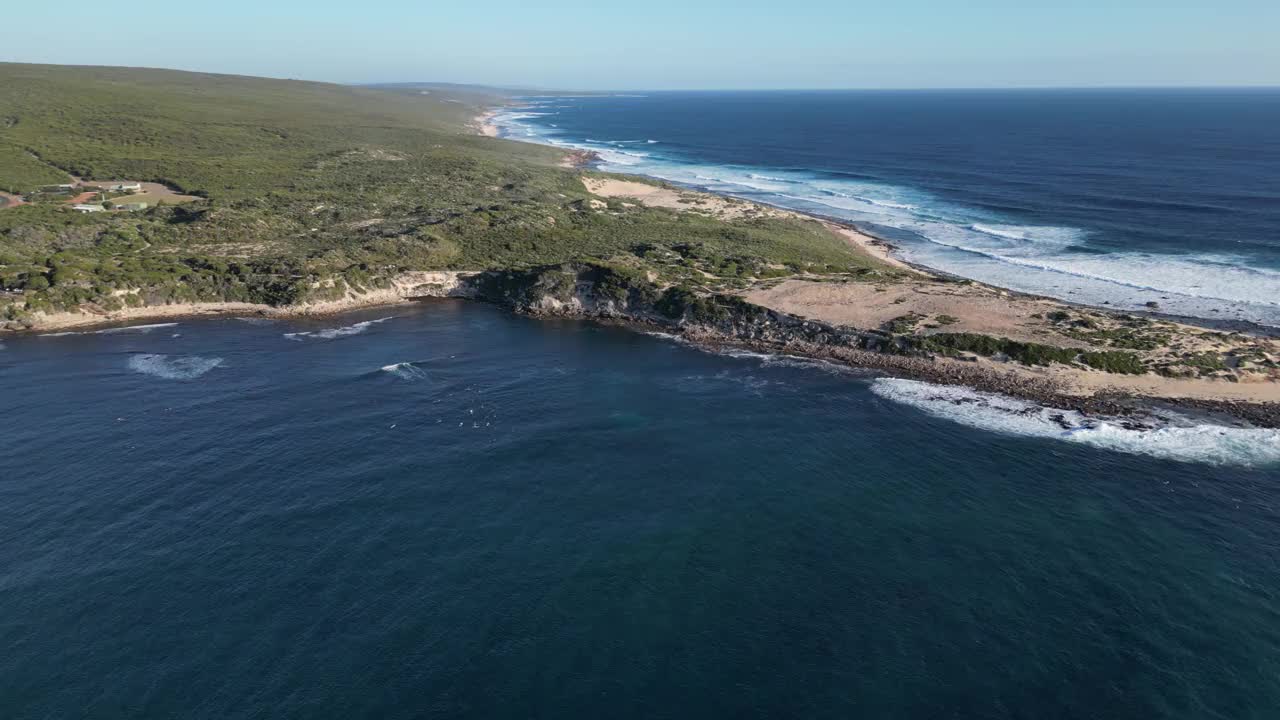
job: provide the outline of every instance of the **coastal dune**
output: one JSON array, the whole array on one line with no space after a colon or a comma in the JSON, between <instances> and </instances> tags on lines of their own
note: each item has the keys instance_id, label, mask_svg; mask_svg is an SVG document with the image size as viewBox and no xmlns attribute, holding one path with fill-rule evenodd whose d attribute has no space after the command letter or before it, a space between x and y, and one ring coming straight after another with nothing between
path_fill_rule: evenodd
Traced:
<instances>
[{"instance_id":1,"label":"coastal dune","mask_svg":"<svg viewBox=\"0 0 1280 720\"><path fill-rule=\"evenodd\" d=\"M780 218L814 220L821 222L834 234L846 241L855 249L888 265L911 274L925 276L924 272L894 257L889 246L875 238L850 227L782 208L711 193L623 179L585 176L581 180L588 191L600 197L630 199L646 206L706 215L723 220L736 220L756 218Z\"/></svg>"},{"instance_id":2,"label":"coastal dune","mask_svg":"<svg viewBox=\"0 0 1280 720\"><path fill-rule=\"evenodd\" d=\"M793 280L756 287L741 294L747 301L788 315L861 330L894 329L912 331L923 337L939 333L966 333L1103 353L1115 349L1099 341L1128 326L1111 314L969 282L943 282L915 279L892 282L828 282ZM1058 364L1034 366L970 355L962 360L940 357L932 361L941 365L972 366L1050 384L1060 393L1083 396L1116 394L1280 404L1280 373L1271 368L1240 367L1215 371L1217 377L1169 377L1149 372L1137 375L1112 373ZM1223 333L1182 323L1137 319L1153 337L1170 337L1169 344L1143 353L1156 366L1176 367L1188 361L1221 354L1280 359L1280 342L1239 333Z\"/></svg>"}]
</instances>

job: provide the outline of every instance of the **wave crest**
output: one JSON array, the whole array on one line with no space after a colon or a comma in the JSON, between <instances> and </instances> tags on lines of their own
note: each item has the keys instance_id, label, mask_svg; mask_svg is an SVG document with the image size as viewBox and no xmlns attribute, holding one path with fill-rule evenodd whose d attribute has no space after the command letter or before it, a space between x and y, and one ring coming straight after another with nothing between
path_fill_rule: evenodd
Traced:
<instances>
[{"instance_id":1,"label":"wave crest","mask_svg":"<svg viewBox=\"0 0 1280 720\"><path fill-rule=\"evenodd\" d=\"M94 334L114 334L131 332L148 333L155 329L173 327L179 325L175 321L168 323L160 323L140 325L105 329L96 331Z\"/></svg>"},{"instance_id":2,"label":"wave crest","mask_svg":"<svg viewBox=\"0 0 1280 720\"><path fill-rule=\"evenodd\" d=\"M656 145L649 157L619 152L618 141L582 139L548 126L537 117L521 118L514 111L503 118L517 134L524 133L529 141L600 151L603 170L640 173L677 183L854 223L874 234L881 232L899 246L899 254L909 261L1011 289L1118 309L1141 310L1154 301L1167 313L1215 319L1237 319L1280 327L1280 273L1245 257L1141 253L1110 249L1095 253L1080 252L1091 232L1083 228L1017 224L1017 218L976 207L963 206L928 192L840 172L698 163Z\"/></svg>"},{"instance_id":3,"label":"wave crest","mask_svg":"<svg viewBox=\"0 0 1280 720\"><path fill-rule=\"evenodd\" d=\"M424 379L427 377L427 373L414 362L401 362L380 367L380 371L404 380L413 381Z\"/></svg>"},{"instance_id":4,"label":"wave crest","mask_svg":"<svg viewBox=\"0 0 1280 720\"><path fill-rule=\"evenodd\" d=\"M348 326L315 331L286 333L282 336L291 340L300 340L311 338L329 340L363 333L375 324L382 323L394 319L398 316L390 316L376 320L364 321Z\"/></svg>"},{"instance_id":5,"label":"wave crest","mask_svg":"<svg viewBox=\"0 0 1280 720\"><path fill-rule=\"evenodd\" d=\"M962 387L937 385L913 380L880 378L874 381L871 388L876 395L970 427L1004 434L1060 440L1114 451L1145 455L1176 461L1253 467L1280 463L1280 430L1230 427L1207 424L1177 424L1169 418L1153 419L1151 426L1142 426L1116 418L1093 418L1074 411L1056 409L1009 397Z\"/></svg>"}]
</instances>

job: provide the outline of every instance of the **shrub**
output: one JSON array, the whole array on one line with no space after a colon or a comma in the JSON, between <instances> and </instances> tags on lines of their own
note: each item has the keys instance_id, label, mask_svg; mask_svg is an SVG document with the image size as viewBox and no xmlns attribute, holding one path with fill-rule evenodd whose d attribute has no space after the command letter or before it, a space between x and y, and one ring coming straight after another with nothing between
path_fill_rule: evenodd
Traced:
<instances>
[{"instance_id":1,"label":"shrub","mask_svg":"<svg viewBox=\"0 0 1280 720\"><path fill-rule=\"evenodd\" d=\"M1135 353L1118 351L1101 351L1099 352L1085 352L1080 355L1081 362L1093 368L1113 373L1138 375L1146 373L1146 367Z\"/></svg>"}]
</instances>

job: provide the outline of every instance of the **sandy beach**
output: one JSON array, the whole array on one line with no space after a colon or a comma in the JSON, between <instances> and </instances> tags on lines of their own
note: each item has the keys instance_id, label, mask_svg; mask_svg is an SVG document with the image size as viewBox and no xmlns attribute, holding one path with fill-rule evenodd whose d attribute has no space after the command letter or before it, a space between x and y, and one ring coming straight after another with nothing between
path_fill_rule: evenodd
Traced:
<instances>
[{"instance_id":1,"label":"sandy beach","mask_svg":"<svg viewBox=\"0 0 1280 720\"><path fill-rule=\"evenodd\" d=\"M631 199L646 206L702 214L724 220L764 217L817 220L856 249L902 271L926 278L926 273L903 262L891 254L891 248L887 243L850 227L777 207L695 190L610 178L583 176L582 181L588 191L598 196L608 198Z\"/></svg>"},{"instance_id":2,"label":"sandy beach","mask_svg":"<svg viewBox=\"0 0 1280 720\"><path fill-rule=\"evenodd\" d=\"M499 128L492 121L497 112L496 110L491 110L480 114L473 119L471 126L478 134L488 137L500 137Z\"/></svg>"},{"instance_id":3,"label":"sandy beach","mask_svg":"<svg viewBox=\"0 0 1280 720\"><path fill-rule=\"evenodd\" d=\"M758 282L740 294L748 301L787 315L859 331L891 330L926 336L936 333L969 333L1029 343L1099 352L1113 350L1105 338L1117 333L1133 333L1131 320L1099 308L1081 308L1045 298L1028 296L979 283L942 278L895 258L890 244L845 225L781 208L658 182L581 174L584 189L598 197L733 221L767 218L816 220L857 250L901 272L899 276L881 281L853 281L806 277ZM1280 378L1273 361L1280 359L1280 346L1274 340L1163 321L1144 321L1143 333L1168 340L1168 345L1141 351L1149 366L1162 368L1161 374L1125 375L1062 365L1039 367L975 356L959 359L939 357L931 361L941 368L953 366L960 375L970 376L977 371L1080 396L1115 394L1261 403L1280 403ZM278 317L335 313L367 306L400 303L419 297L467 294L460 272L418 272L401 274L388 289L349 295L343 299L283 308L243 303L186 303L119 310L45 314L34 317L36 329L48 332L86 326L195 315L250 314ZM495 110L476 116L471 127L485 137L500 135L492 121ZM1201 357L1226 355L1231 366L1216 366L1211 373L1196 365ZM565 167L580 168L591 161L589 152L567 153ZM861 355L847 352L844 361L859 364ZM867 364L885 367L885 362L862 359ZM1071 316L1070 322L1052 319Z\"/></svg>"},{"instance_id":4,"label":"sandy beach","mask_svg":"<svg viewBox=\"0 0 1280 720\"><path fill-rule=\"evenodd\" d=\"M1102 352L1114 349L1102 343L1109 334L1134 331L1102 308L1081 308L1045 298L1030 296L979 283L946 281L893 257L891 245L847 226L817 219L858 250L908 274L906 278L880 282L837 282L801 279L761 283L741 295L748 301L789 315L858 330L879 330L905 321L917 326L916 333L972 333L1052 346ZM1015 375L1032 382L1044 382L1064 394L1085 396L1112 393L1222 401L1280 402L1280 376L1275 369L1240 367L1219 369L1213 377L1169 377L1153 374L1135 376L1057 365L1042 368L972 357L962 361L937 357L937 364L977 364L992 373ZM591 193L604 198L630 199L647 206L702 214L726 220L760 217L815 218L797 212L699 191L623 179L583 176L583 184ZM1210 354L1227 353L1229 357L1280 358L1280 342L1241 334L1226 334L1195 326L1155 320L1145 333L1175 338L1168 347L1143 353L1155 364L1169 368L1170 373L1189 372L1188 363ZM1071 322L1053 322L1050 317L1071 316Z\"/></svg>"}]
</instances>

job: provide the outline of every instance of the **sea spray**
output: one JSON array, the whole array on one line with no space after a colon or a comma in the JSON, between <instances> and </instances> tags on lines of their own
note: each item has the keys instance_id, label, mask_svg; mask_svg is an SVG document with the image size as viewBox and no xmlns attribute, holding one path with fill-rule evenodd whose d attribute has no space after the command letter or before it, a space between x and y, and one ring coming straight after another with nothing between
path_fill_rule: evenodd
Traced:
<instances>
[{"instance_id":1,"label":"sea spray","mask_svg":"<svg viewBox=\"0 0 1280 720\"><path fill-rule=\"evenodd\" d=\"M417 381L427 378L427 373L414 362L401 362L380 367L380 371L402 380L411 381Z\"/></svg>"},{"instance_id":2,"label":"sea spray","mask_svg":"<svg viewBox=\"0 0 1280 720\"><path fill-rule=\"evenodd\" d=\"M1026 123L1023 134L996 140L964 126L977 143L994 143L989 152L945 156L947 172L964 179L946 182L926 159L940 149L935 141L914 149L922 160L876 155L885 172L875 173L866 152L848 153L867 141L846 141L849 115L833 111L845 100L830 96L812 99L814 131L846 150L815 161L811 146L781 133L770 137L769 168L747 142L751 126L724 137L722 125L705 125L706 137L698 136L699 123L688 119L695 108L716 112L715 98L659 98L633 103L597 97L571 107L554 107L545 99L529 98L527 107L499 114L497 122L528 141L597 151L606 170L640 173L679 184L850 222L894 242L902 259L996 285L1076 302L1140 311L1155 303L1166 313L1221 320L1239 320L1280 327L1280 253L1266 229L1266 195L1237 177L1242 166L1216 167L1208 157L1183 158L1179 171L1196 178L1187 168L1206 162L1205 170L1227 171L1233 187L1212 190L1154 171L1172 161L1151 156L1140 176L1179 197L1133 197L1133 163L1116 163L1117 153L1084 124L1059 131L1080 139L1083 149L1055 155L1061 137L1036 144L1037 126L1049 127L1036 104L1020 105L1008 124ZM684 135L680 144L655 146L647 156L620 150L633 141L609 139L611 117L593 113L597 109L626 108L625 139L674 124ZM1128 107L1109 96L1081 106L1087 117ZM914 107L920 98L883 99L886 113ZM1152 129L1133 130L1125 117L1116 117L1114 130L1147 135ZM1083 181L1090 189L1087 196L1038 188L1079 187ZM1181 132L1175 115L1170 125L1153 129L1169 133ZM914 163L928 169L899 173L900 166ZM1250 125L1249 117L1235 116L1242 128ZM849 95L851 107L867 100ZM1048 164L1027 162L1043 154ZM951 107L940 96L938 108Z\"/></svg>"},{"instance_id":3,"label":"sea spray","mask_svg":"<svg viewBox=\"0 0 1280 720\"><path fill-rule=\"evenodd\" d=\"M164 328L174 327L179 324L175 322L170 322L166 323L159 323L103 329L94 332L97 334L114 334L134 332L141 333L149 333L154 330Z\"/></svg>"},{"instance_id":4,"label":"sea spray","mask_svg":"<svg viewBox=\"0 0 1280 720\"><path fill-rule=\"evenodd\" d=\"M128 364L129 368L139 373L170 380L190 380L198 378L222 364L223 359L218 357L184 356L176 356L161 354L134 354L129 357Z\"/></svg>"},{"instance_id":5,"label":"sea spray","mask_svg":"<svg viewBox=\"0 0 1280 720\"><path fill-rule=\"evenodd\" d=\"M365 321L346 326L316 331L310 331L286 333L282 336L291 340L301 340L309 338L329 340L356 335L364 332L374 325L395 319L395 315L374 320Z\"/></svg>"},{"instance_id":6,"label":"sea spray","mask_svg":"<svg viewBox=\"0 0 1280 720\"><path fill-rule=\"evenodd\" d=\"M1280 463L1280 430L1232 427L1195 423L1180 417L1154 417L1142 423L1126 419L1089 417L1078 412L1047 407L1011 397L955 386L937 385L914 380L882 378L874 381L870 387L876 395L970 427L1011 435L1053 439L1115 451L1138 454L1179 461L1254 467Z\"/></svg>"}]
</instances>

